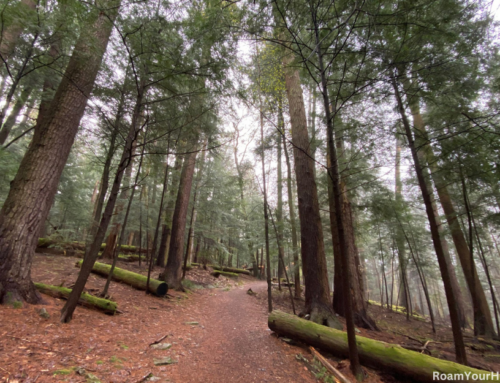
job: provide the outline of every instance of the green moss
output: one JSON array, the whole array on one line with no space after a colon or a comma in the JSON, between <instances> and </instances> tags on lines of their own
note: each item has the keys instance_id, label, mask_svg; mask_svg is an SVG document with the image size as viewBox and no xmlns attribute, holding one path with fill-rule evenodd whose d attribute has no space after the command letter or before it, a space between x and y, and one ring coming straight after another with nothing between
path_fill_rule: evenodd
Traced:
<instances>
[{"instance_id":1,"label":"green moss","mask_svg":"<svg viewBox=\"0 0 500 383\"><path fill-rule=\"evenodd\" d=\"M103 310L107 313L115 313L117 309L117 303L112 301L96 297L91 295L87 293L82 293L80 299L80 304L86 306L94 307ZM57 296L53 294L57 294L61 297L68 298L72 290L67 288L63 287L48 285L40 283L34 283L35 287L41 292L50 295Z\"/></svg>"},{"instance_id":2,"label":"green moss","mask_svg":"<svg viewBox=\"0 0 500 383\"><path fill-rule=\"evenodd\" d=\"M113 273L113 279L123 282L139 289L145 290L147 285L147 277L140 274L129 271L121 268L115 267ZM150 291L158 296L164 296L168 292L168 288L167 284L163 281L156 280L151 278L149 282L149 291ZM96 262L93 267L92 272L107 277L111 269L111 265ZM81 267L82 261L80 261L76 264Z\"/></svg>"},{"instance_id":3,"label":"green moss","mask_svg":"<svg viewBox=\"0 0 500 383\"><path fill-rule=\"evenodd\" d=\"M53 376L60 375L68 375L72 373L72 371L67 369L60 369L62 370L58 370L54 371Z\"/></svg>"},{"instance_id":4,"label":"green moss","mask_svg":"<svg viewBox=\"0 0 500 383\"><path fill-rule=\"evenodd\" d=\"M212 273L213 276L218 277L219 275L224 276L229 278L233 278L236 279L240 276L236 273L229 272L218 270L217 270Z\"/></svg>"},{"instance_id":5,"label":"green moss","mask_svg":"<svg viewBox=\"0 0 500 383\"><path fill-rule=\"evenodd\" d=\"M405 315L407 314L407 311L405 307L401 306L392 305L392 311L393 311L400 314ZM412 317L418 320L425 320L425 317L416 312L414 312L409 315ZM383 307L380 302L369 300L368 303L372 305L375 305L380 307L387 308L387 305L384 304Z\"/></svg>"},{"instance_id":6,"label":"green moss","mask_svg":"<svg viewBox=\"0 0 500 383\"><path fill-rule=\"evenodd\" d=\"M53 242L47 238L39 238L38 241L38 247L45 248L49 246L49 245Z\"/></svg>"},{"instance_id":7,"label":"green moss","mask_svg":"<svg viewBox=\"0 0 500 383\"><path fill-rule=\"evenodd\" d=\"M122 349L127 350L130 348L126 345L122 343L119 344L119 345Z\"/></svg>"},{"instance_id":8,"label":"green moss","mask_svg":"<svg viewBox=\"0 0 500 383\"><path fill-rule=\"evenodd\" d=\"M432 381L433 371L448 374L470 372L474 374L485 373L483 371L415 352L407 350L397 345L383 342L360 336L356 336L356 341L358 348L361 362L368 366L379 367L383 365L385 369L392 370L396 373L409 374L416 380ZM269 315L268 324L270 329L288 337L294 338L324 349L342 357L349 356L349 351L346 333L299 318L276 310Z\"/></svg>"},{"instance_id":9,"label":"green moss","mask_svg":"<svg viewBox=\"0 0 500 383\"><path fill-rule=\"evenodd\" d=\"M98 365L101 365L105 363L101 360L100 360L96 361L97 366Z\"/></svg>"},{"instance_id":10,"label":"green moss","mask_svg":"<svg viewBox=\"0 0 500 383\"><path fill-rule=\"evenodd\" d=\"M12 306L13 308L18 309L23 307L23 303L20 301L15 300L12 293L11 292L7 292L5 295L5 303Z\"/></svg>"}]
</instances>

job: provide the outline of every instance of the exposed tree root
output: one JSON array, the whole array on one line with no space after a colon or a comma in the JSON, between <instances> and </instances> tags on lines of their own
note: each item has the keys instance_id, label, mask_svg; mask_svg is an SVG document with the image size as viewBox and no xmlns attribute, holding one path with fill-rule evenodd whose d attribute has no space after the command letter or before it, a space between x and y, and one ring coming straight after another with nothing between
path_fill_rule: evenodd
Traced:
<instances>
[{"instance_id":1,"label":"exposed tree root","mask_svg":"<svg viewBox=\"0 0 500 383\"><path fill-rule=\"evenodd\" d=\"M359 313L355 313L354 317L355 323L356 326L370 330L375 331L380 331L375 322L368 314L365 309L363 312Z\"/></svg>"}]
</instances>

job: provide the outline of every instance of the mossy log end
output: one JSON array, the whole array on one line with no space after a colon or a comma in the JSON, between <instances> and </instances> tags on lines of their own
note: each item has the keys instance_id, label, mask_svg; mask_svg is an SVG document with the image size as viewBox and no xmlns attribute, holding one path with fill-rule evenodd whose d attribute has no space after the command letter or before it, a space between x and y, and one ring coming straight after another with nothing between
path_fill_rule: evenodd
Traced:
<instances>
[{"instance_id":1,"label":"mossy log end","mask_svg":"<svg viewBox=\"0 0 500 383\"><path fill-rule=\"evenodd\" d=\"M221 275L229 278L233 278L237 279L239 276L238 274L230 272L227 272L219 270L215 270L215 271L211 273L211 275L217 278Z\"/></svg>"},{"instance_id":2,"label":"mossy log end","mask_svg":"<svg viewBox=\"0 0 500 383\"><path fill-rule=\"evenodd\" d=\"M37 247L42 248L47 248L54 243L54 241L47 238L39 238L38 241Z\"/></svg>"},{"instance_id":3,"label":"mossy log end","mask_svg":"<svg viewBox=\"0 0 500 383\"><path fill-rule=\"evenodd\" d=\"M117 303L106 299L96 297L86 293L82 293L80 299L78 303L83 306L100 310L107 314L112 315L116 314L117 307ZM34 285L41 293L57 298L67 299L69 296L72 290L64 287L49 285L44 284L35 282Z\"/></svg>"},{"instance_id":4,"label":"mossy log end","mask_svg":"<svg viewBox=\"0 0 500 383\"><path fill-rule=\"evenodd\" d=\"M468 376L471 382L475 373L483 377L489 372L472 368L456 363L439 359L423 354L405 349L397 345L358 336L356 341L361 362L365 365L380 370L387 371L396 375L409 377L414 380L425 382L435 382L434 374L439 372L439 376L452 374L452 381L467 381ZM347 358L349 353L348 349L347 334L342 331L320 325L280 311L275 309L268 317L268 327L278 334L301 341L319 348L340 357ZM499 382L495 379L495 375L486 375L484 382ZM463 374L463 379L459 378L454 374Z\"/></svg>"},{"instance_id":5,"label":"mossy log end","mask_svg":"<svg viewBox=\"0 0 500 383\"><path fill-rule=\"evenodd\" d=\"M147 277L137 273L131 272L127 270L115 267L113 273L113 280L125 283L141 290L146 290L147 282ZM149 285L149 291L154 294L161 297L166 295L168 291L168 286L165 282L150 278ZM108 277L111 269L111 265L96 262L93 267L92 272L99 275ZM76 265L80 267L83 261L79 261Z\"/></svg>"},{"instance_id":6,"label":"mossy log end","mask_svg":"<svg viewBox=\"0 0 500 383\"><path fill-rule=\"evenodd\" d=\"M208 265L211 267L215 270L219 270L221 271L239 274L243 274L250 275L250 271L249 270L236 268L230 267L226 267L224 266L222 267L218 265Z\"/></svg>"}]
</instances>

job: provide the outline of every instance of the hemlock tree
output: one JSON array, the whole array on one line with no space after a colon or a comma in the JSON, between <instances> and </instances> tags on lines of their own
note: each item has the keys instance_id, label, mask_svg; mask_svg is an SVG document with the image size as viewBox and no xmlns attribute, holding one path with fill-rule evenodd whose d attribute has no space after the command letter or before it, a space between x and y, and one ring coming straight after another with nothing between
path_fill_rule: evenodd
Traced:
<instances>
[{"instance_id":1,"label":"hemlock tree","mask_svg":"<svg viewBox=\"0 0 500 383\"><path fill-rule=\"evenodd\" d=\"M0 212L0 301L20 300L35 304L40 298L35 289L30 276L32 260L40 229L46 218L53 201L59 179L67 159L96 78L111 33L112 23L118 12L120 1L109 0L97 3L97 7L92 9L76 45L62 81L59 86L46 116L36 125L33 139L22 161L7 198Z\"/></svg>"}]
</instances>

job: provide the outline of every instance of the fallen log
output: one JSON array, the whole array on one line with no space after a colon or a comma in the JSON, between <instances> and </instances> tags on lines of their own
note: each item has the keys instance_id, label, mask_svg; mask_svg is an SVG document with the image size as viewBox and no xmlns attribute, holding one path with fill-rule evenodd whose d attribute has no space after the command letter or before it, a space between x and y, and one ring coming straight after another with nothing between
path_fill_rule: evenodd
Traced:
<instances>
[{"instance_id":1,"label":"fallen log","mask_svg":"<svg viewBox=\"0 0 500 383\"><path fill-rule=\"evenodd\" d=\"M218 270L228 272L240 274L250 275L250 271L249 270L223 266L223 267L216 265L207 265L213 268L214 270Z\"/></svg>"},{"instance_id":2,"label":"fallen log","mask_svg":"<svg viewBox=\"0 0 500 383\"><path fill-rule=\"evenodd\" d=\"M147 259L143 256L139 256L138 254L121 254L118 256L118 260L125 262L138 262L140 257L143 260Z\"/></svg>"},{"instance_id":3,"label":"fallen log","mask_svg":"<svg viewBox=\"0 0 500 383\"><path fill-rule=\"evenodd\" d=\"M432 382L438 380L444 380L444 373L447 381L473 381L481 377L483 382L499 382L496 376L487 371L472 368L456 363L439 359L412 351L406 350L400 346L359 336L356 336L360 361L365 365L380 370L388 371L396 375L409 377L414 380L426 382ZM268 316L268 325L270 329L280 335L296 339L324 350L337 356L345 358L349 356L347 336L345 332L317 324L283 312L276 310Z\"/></svg>"},{"instance_id":4,"label":"fallen log","mask_svg":"<svg viewBox=\"0 0 500 383\"><path fill-rule=\"evenodd\" d=\"M309 348L314 357L316 357L321 364L335 377L336 381L340 382L341 383L351 383L344 375L326 360L319 352L314 349L314 347L310 346Z\"/></svg>"},{"instance_id":5,"label":"fallen log","mask_svg":"<svg viewBox=\"0 0 500 383\"><path fill-rule=\"evenodd\" d=\"M116 281L122 282L141 290L146 290L147 282L147 277L137 273L131 272L127 270L115 267L113 273L113 279ZM150 278L149 285L149 291L158 296L165 296L168 291L168 286L165 282ZM111 265L96 262L93 267L92 272L102 276L108 276L111 268ZM77 262L77 266L80 267L83 261Z\"/></svg>"},{"instance_id":6,"label":"fallen log","mask_svg":"<svg viewBox=\"0 0 500 383\"><path fill-rule=\"evenodd\" d=\"M227 272L219 270L216 270L212 272L211 275L217 278L221 275L230 278L238 278L239 276L238 274L230 272Z\"/></svg>"},{"instance_id":7,"label":"fallen log","mask_svg":"<svg viewBox=\"0 0 500 383\"><path fill-rule=\"evenodd\" d=\"M83 306L100 310L107 314L112 315L116 314L117 307L117 303L106 299L96 297L91 295L84 292L81 295L80 299L78 303ZM49 285L44 284L35 282L34 285L41 293L57 298L67 299L69 296L72 290L64 287Z\"/></svg>"}]
</instances>

